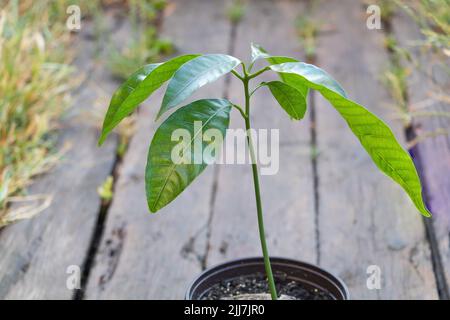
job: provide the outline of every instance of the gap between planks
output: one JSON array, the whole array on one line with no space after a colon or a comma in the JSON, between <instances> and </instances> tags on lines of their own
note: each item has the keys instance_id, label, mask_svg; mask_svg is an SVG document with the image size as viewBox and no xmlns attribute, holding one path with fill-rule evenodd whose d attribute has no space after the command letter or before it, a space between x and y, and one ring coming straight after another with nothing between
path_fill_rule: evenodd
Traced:
<instances>
[{"instance_id":1,"label":"gap between planks","mask_svg":"<svg viewBox=\"0 0 450 320\"><path fill-rule=\"evenodd\" d=\"M446 300L450 299L449 288L450 275L448 272L450 264L449 254L450 250L450 197L450 138L446 136L429 137L415 145L411 150L415 162L418 168L423 183L424 195L427 205L433 213L433 218L423 218L432 257L432 261L439 297ZM407 79L407 102L409 107L429 99L429 93L435 90L434 86L445 88L449 86L450 80L448 76L440 77L434 72L430 72L434 66L444 62L441 57L436 58L429 52L425 52L419 47L410 44L424 37L415 21L399 8L387 25L387 32L396 38L399 46L409 51L415 62L415 67ZM414 118L412 123L406 130L406 136L410 141L415 139L421 129L430 130L441 128L450 128L450 123L449 119L427 118ZM434 101L431 110L444 111L446 106L444 102Z\"/></svg>"},{"instance_id":2,"label":"gap between planks","mask_svg":"<svg viewBox=\"0 0 450 320\"><path fill-rule=\"evenodd\" d=\"M117 190L109 211L104 233L88 282L85 299L115 299L119 298L152 299L178 299L182 297L184 287L195 274L201 271L200 257L205 251L205 229L210 211L210 199L213 171L206 171L191 184L188 191L182 194L172 203L154 215L149 215L145 201L144 182L142 178L148 146L149 138L156 128L153 119L162 95L159 91L143 107L138 122L137 130L130 143L117 183ZM163 23L164 35L169 36L174 40L180 54L194 52L208 52L213 53L226 51L230 32L224 20L224 3L217 4L207 0L181 1L172 1ZM213 84L206 86L192 97L192 101L201 96L221 96L223 92L223 79ZM203 28L206 23L211 28Z\"/></svg>"},{"instance_id":3,"label":"gap between planks","mask_svg":"<svg viewBox=\"0 0 450 320\"><path fill-rule=\"evenodd\" d=\"M220 173L220 165L215 165L213 169L214 170L213 177L213 181L211 189L210 203L209 214L207 223L205 252L204 252L202 257L200 257L201 269L204 270L208 267L208 257L210 249L211 243L211 235L212 223L214 215L214 208L216 201L217 192L219 183ZM231 21L230 24L230 28L229 43L227 51L228 55L234 56L235 52L236 38L236 34L239 23L239 21ZM230 92L231 74L227 74L225 80L223 93L222 95L224 99L229 99Z\"/></svg>"},{"instance_id":4,"label":"gap between planks","mask_svg":"<svg viewBox=\"0 0 450 320\"><path fill-rule=\"evenodd\" d=\"M361 299L436 299L436 289L428 245L421 218L402 190L386 177L380 174L358 142L351 134L347 126L327 102L318 96L317 130L320 155L318 159L320 184L320 195L321 265L339 274L349 287L352 298ZM343 0L338 2L329 2L321 1L315 18L325 22L333 28L333 32L320 35L317 53L318 64L336 78L347 90L350 97L361 103L387 121L400 138L403 134L401 127L391 121L383 104L390 103L386 93L378 80L384 63L388 61L380 31L367 30L364 1ZM382 290L369 290L366 286L367 275L366 268L371 265L378 265L382 271Z\"/></svg>"},{"instance_id":5,"label":"gap between planks","mask_svg":"<svg viewBox=\"0 0 450 320\"><path fill-rule=\"evenodd\" d=\"M95 220L100 201L95 189L103 183L110 171L114 161L114 156L117 145L117 138L114 134L102 149L98 149L96 143L97 129L93 123L80 121L79 115L93 111L91 107L99 96L97 91L110 90L115 84L105 78L105 74L94 61L95 54L94 43L91 39L91 29L87 21L77 41L78 53L74 63L87 77L78 90L74 90L74 102L61 122L61 131L58 138L60 146L69 143L70 147L60 163L51 171L37 178L30 187L30 192L54 193L55 195L51 206L34 218L11 225L3 229L0 238L0 249L2 256L0 263L0 297L7 299L72 299L73 292L67 289L67 268L72 265L82 266L95 226ZM107 15L108 29L114 31L121 27ZM92 87L99 82L102 86Z\"/></svg>"},{"instance_id":6,"label":"gap between planks","mask_svg":"<svg viewBox=\"0 0 450 320\"><path fill-rule=\"evenodd\" d=\"M269 252L271 256L286 256L314 263L316 259L315 252L313 188L310 153L309 118L300 123L291 121L277 105L267 88L261 88L252 98L252 124L255 129L265 129L278 128L280 133L280 165L278 174L271 176L261 176L261 187L264 216ZM256 211L254 203L254 192L250 169L247 165L221 165L220 177L212 224L210 248L208 259L209 266L231 259L252 256L262 256L258 235ZM250 42L255 42L261 45L274 55L287 55L300 58L302 51L295 32L295 18L304 6L303 2L259 0L246 2L246 14L238 26L236 34L236 55L240 58L248 57L250 52ZM231 82L230 97L234 103L242 103L242 87L237 79L232 78ZM243 128L243 124L238 114L231 118L231 128ZM277 76L271 73L266 73L256 80L276 80ZM261 66L265 63L261 61L256 66Z\"/></svg>"}]
</instances>

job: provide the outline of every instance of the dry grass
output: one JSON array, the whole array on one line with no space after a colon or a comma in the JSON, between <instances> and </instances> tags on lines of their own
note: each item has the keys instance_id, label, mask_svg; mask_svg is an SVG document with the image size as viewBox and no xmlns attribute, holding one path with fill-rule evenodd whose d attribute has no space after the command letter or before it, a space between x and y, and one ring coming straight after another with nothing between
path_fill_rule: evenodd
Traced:
<instances>
[{"instance_id":1,"label":"dry grass","mask_svg":"<svg viewBox=\"0 0 450 320\"><path fill-rule=\"evenodd\" d=\"M396 9L403 10L417 23L424 37L420 39L416 39L407 45L415 47L419 46L428 53L429 57L425 65L413 59L408 51L408 48L398 46L392 34L386 38L386 46L390 53L390 65L384 74L383 79L394 101L394 106L396 117L401 119L405 127L410 126L415 118L450 118L450 112L450 97L447 92L448 90L434 81L433 70L439 69L450 76L450 69L448 63L450 55L450 0L412 0L408 1L396 0L389 5L389 15L386 19L390 19L396 14L391 4L396 4ZM407 80L412 71L420 72L430 85L427 99L413 105L408 101ZM421 132L415 141L410 142L414 145L425 139L450 134L450 128L438 128L430 132ZM436 109L437 105L441 106Z\"/></svg>"},{"instance_id":2,"label":"dry grass","mask_svg":"<svg viewBox=\"0 0 450 320\"><path fill-rule=\"evenodd\" d=\"M73 54L70 44L74 38L66 27L67 11L68 5L79 5L83 18L90 17L98 28L96 36L101 33L102 17L102 8L111 5L118 5L125 10L137 36L121 51L113 51L108 62L111 72L120 77L128 76L138 66L150 62L173 49L170 43L157 37L156 26L158 15L165 6L165 0L39 0L5 0L0 11L0 147L0 227L13 221L33 216L50 205L51 195L29 195L24 191L36 176L47 171L58 162L62 151L55 150L55 144L59 118L70 102L70 92L77 84L79 80L70 64ZM117 152L121 155L126 148L126 143L132 126L128 125L121 136L121 146ZM21 204L12 210L11 205L17 203Z\"/></svg>"},{"instance_id":3,"label":"dry grass","mask_svg":"<svg viewBox=\"0 0 450 320\"><path fill-rule=\"evenodd\" d=\"M70 58L67 49L71 35L64 28L64 24L54 21L57 8L48 11L50 1L9 1L0 13L0 90L1 94L0 107L0 226L14 220L6 213L10 202L21 201L18 196L25 187L29 185L33 177L46 171L58 160L58 154L53 150L55 138L52 134L56 128L56 121L69 102L69 91L72 87L73 68L69 66ZM25 202L30 198L22 198Z\"/></svg>"},{"instance_id":4,"label":"dry grass","mask_svg":"<svg viewBox=\"0 0 450 320\"><path fill-rule=\"evenodd\" d=\"M404 10L417 22L421 29L421 31L425 37L425 41L418 41L419 44L440 52L450 58L450 0L395 0L398 6Z\"/></svg>"}]
</instances>

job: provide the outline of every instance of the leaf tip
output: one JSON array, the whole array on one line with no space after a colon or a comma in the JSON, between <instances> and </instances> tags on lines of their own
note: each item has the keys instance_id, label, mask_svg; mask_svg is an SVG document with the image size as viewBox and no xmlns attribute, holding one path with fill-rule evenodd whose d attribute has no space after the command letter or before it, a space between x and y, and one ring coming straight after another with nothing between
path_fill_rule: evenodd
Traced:
<instances>
[{"instance_id":1,"label":"leaf tip","mask_svg":"<svg viewBox=\"0 0 450 320\"><path fill-rule=\"evenodd\" d=\"M420 196L414 199L413 198L413 203L414 203L417 209L424 217L428 218L432 218L432 214L427 205L423 197L424 196Z\"/></svg>"},{"instance_id":2,"label":"leaf tip","mask_svg":"<svg viewBox=\"0 0 450 320\"><path fill-rule=\"evenodd\" d=\"M99 139L98 140L98 144L97 142L98 147L101 147L106 139L107 135L106 135L102 133Z\"/></svg>"},{"instance_id":3,"label":"leaf tip","mask_svg":"<svg viewBox=\"0 0 450 320\"><path fill-rule=\"evenodd\" d=\"M155 123L156 121L157 123L158 119L159 121L164 112L162 109L162 107L158 112L155 118Z\"/></svg>"},{"instance_id":4,"label":"leaf tip","mask_svg":"<svg viewBox=\"0 0 450 320\"><path fill-rule=\"evenodd\" d=\"M421 214L425 217L428 218L432 218L433 215L432 214L429 209L424 206L424 210L421 210Z\"/></svg>"},{"instance_id":5,"label":"leaf tip","mask_svg":"<svg viewBox=\"0 0 450 320\"><path fill-rule=\"evenodd\" d=\"M148 200L147 205L148 203L148 208L150 212L150 213L154 214L161 208L157 208L156 205L157 204L151 204Z\"/></svg>"}]
</instances>

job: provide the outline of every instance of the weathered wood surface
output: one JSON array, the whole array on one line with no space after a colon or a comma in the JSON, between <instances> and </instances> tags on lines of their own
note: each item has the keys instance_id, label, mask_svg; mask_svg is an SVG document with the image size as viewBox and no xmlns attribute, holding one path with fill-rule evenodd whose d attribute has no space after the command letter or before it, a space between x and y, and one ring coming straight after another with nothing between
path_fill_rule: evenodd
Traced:
<instances>
[{"instance_id":1,"label":"weathered wood surface","mask_svg":"<svg viewBox=\"0 0 450 320\"><path fill-rule=\"evenodd\" d=\"M264 214L270 254L317 263L342 277L348 285L353 299L433 299L438 297L429 248L422 219L400 187L378 171L338 114L316 93L313 98L316 111L316 124L312 124L307 115L300 123L289 120L265 87L252 96L252 123L256 128L280 130L279 173L261 178ZM205 267L233 258L261 255L258 233L251 172L249 165L217 165L209 168L175 201L155 215L148 214L145 196L143 174L150 140L157 125L154 120L161 98L161 91L140 108L136 131L117 176L114 198L106 217L103 235L91 268L84 299L181 299L188 283ZM96 148L98 130L76 116L90 109L101 96L103 105L117 85L95 60L95 43L82 35L91 31L87 28L82 31L78 65L91 75L77 95L75 107L65 122L60 144L70 140L72 147L57 169L39 179L29 190L34 193L55 192L53 205L36 218L7 227L0 232L0 298L22 298L33 299L52 298L69 299L74 295L66 286L68 265L82 265L87 255L99 212L100 202L96 190L110 172L115 159L116 139L111 136L102 148ZM303 1L248 0L245 18L234 28L225 16L228 1L194 0L171 1L161 31L173 40L180 54L194 52L229 53L248 61L250 41L260 43L272 53L303 58L294 26L296 16L306 9ZM364 1L323 1L317 3L313 16L323 22L330 31L318 34L317 64L330 72L346 89L350 97L366 106L390 124L399 138L404 134L398 123L391 121L388 106L392 102L379 80L388 58L383 45L384 32L366 29ZM439 243L442 262L448 275L450 268L448 207L449 203L449 138L439 137L418 144L420 155L435 221L434 226ZM228 82L223 79L203 88L191 98L227 96L242 105L242 88L235 78ZM366 269L370 264L381 267L382 290L368 290ZM427 90L411 80L410 100L414 102L425 98ZM449 127L448 123L421 120L422 128ZM119 24L113 34L117 40L126 37L128 30ZM243 128L241 117L233 109L232 128ZM317 136L317 145L313 146L312 131ZM408 26L402 32L413 37ZM264 80L277 79L264 74Z\"/></svg>"},{"instance_id":2,"label":"weathered wood surface","mask_svg":"<svg viewBox=\"0 0 450 320\"><path fill-rule=\"evenodd\" d=\"M117 299L121 298L142 299L183 299L185 291L193 276L201 271L202 260L206 249L206 239L210 209L210 200L214 177L212 168L207 168L203 174L190 185L189 191L182 194L172 203L154 215L149 214L147 207L143 180L148 148L156 124L154 121L162 96L156 97L144 104L139 115L137 131L131 142L117 180L115 196L109 211L102 241L90 276L85 298L90 299ZM230 26L224 14L226 2L205 0L199 1L181 1L173 1L164 20L163 33L175 42L180 54L196 52L226 52L229 44ZM224 80L203 88L192 100L201 97L220 97L224 91Z\"/></svg>"},{"instance_id":3,"label":"weathered wood surface","mask_svg":"<svg viewBox=\"0 0 450 320\"><path fill-rule=\"evenodd\" d=\"M272 175L261 175L261 192L269 252L273 256L284 256L315 263L316 257L314 198L311 162L311 151L308 116L301 122L291 121L283 109L279 107L267 88L261 88L251 98L251 121L254 128L267 130L270 138L270 129L279 130L279 170ZM214 209L212 213L211 236L207 260L208 266L240 257L261 256L252 173L250 163L238 165L232 164L220 166ZM292 56L301 59L302 52L295 31L295 19L303 7L302 3L287 1L247 1L246 15L237 27L235 55L245 61L249 59L250 42L259 43L273 54ZM244 106L242 83L233 77L231 82L230 99ZM235 113L232 123L233 127L243 128L244 124L239 114ZM276 75L266 74L254 82L253 86L264 80L277 79ZM273 162L277 162L275 151L271 150Z\"/></svg>"},{"instance_id":4,"label":"weathered wood surface","mask_svg":"<svg viewBox=\"0 0 450 320\"><path fill-rule=\"evenodd\" d=\"M86 82L74 96L74 103L61 125L61 134L59 138L59 148L69 147L62 160L52 172L38 178L29 189L29 194L53 194L51 206L34 218L11 225L0 231L0 299L71 299L74 293L66 287L67 269L71 264L82 268L94 230L100 206L100 200L96 191L110 173L115 160L116 138L112 137L101 150L97 146L98 128L94 122L84 120L92 117L92 107L98 98L106 92L110 93L116 85L96 61L95 41L90 37L92 29L88 24L84 24L79 36L74 38L79 55L74 63L80 74L84 72L87 77ZM108 19L110 28L116 28L115 20Z\"/></svg>"},{"instance_id":5,"label":"weathered wood surface","mask_svg":"<svg viewBox=\"0 0 450 320\"><path fill-rule=\"evenodd\" d=\"M437 295L429 249L421 217L399 186L379 172L345 123L325 100L318 97L316 101L317 109L317 120L319 196L320 265L339 274L349 287L351 296L356 299L436 299ZM383 46L383 30L369 30L366 26L365 8L361 1L320 2L317 18L330 24L335 30L318 38L317 63L335 77L346 90L350 98L364 105L389 123L397 136L401 138L404 133L398 123L390 121L387 107L391 102L379 79L388 59ZM380 290L369 290L366 286L368 265L377 265L381 270L382 281Z\"/></svg>"},{"instance_id":6,"label":"weathered wood surface","mask_svg":"<svg viewBox=\"0 0 450 320\"><path fill-rule=\"evenodd\" d=\"M421 166L421 175L425 182L427 203L434 215L430 222L434 228L430 237L435 237L436 242L431 245L436 245L435 266L435 272L438 273L441 297L450 298L449 290L450 280L450 134L443 134L421 140L414 149ZM439 95L448 94L450 87L450 78L442 66L450 63L449 58L435 55L421 47L414 45L418 39L424 38L418 26L406 13L399 12L393 17L392 28L400 46L411 52L414 62L419 64L411 72L408 82L408 94L410 111L449 112L449 103L438 99ZM450 117L428 117L420 116L414 118L413 125L418 136L438 131L450 131ZM422 109L419 107L428 104L432 104Z\"/></svg>"}]
</instances>

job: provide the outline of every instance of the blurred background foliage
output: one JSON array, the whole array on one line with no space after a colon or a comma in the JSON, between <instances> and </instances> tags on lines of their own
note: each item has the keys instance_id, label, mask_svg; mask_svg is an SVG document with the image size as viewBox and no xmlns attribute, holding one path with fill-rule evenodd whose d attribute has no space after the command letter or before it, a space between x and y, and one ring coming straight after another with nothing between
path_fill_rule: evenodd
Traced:
<instances>
[{"instance_id":1,"label":"blurred background foliage","mask_svg":"<svg viewBox=\"0 0 450 320\"><path fill-rule=\"evenodd\" d=\"M172 44L169 40L160 38L158 34L158 30L161 14L167 3L165 0L129 0L127 4L128 6L128 18L131 25L133 37L130 37L129 42L124 46L120 48L111 45L109 50L110 54L108 61L108 65L113 75L122 80L128 77L130 73L138 69L143 64L161 60L163 56L167 55L173 52Z\"/></svg>"},{"instance_id":2,"label":"blurred background foliage","mask_svg":"<svg viewBox=\"0 0 450 320\"><path fill-rule=\"evenodd\" d=\"M418 23L425 38L423 41L419 41L419 43L432 49L437 50L449 57L450 57L450 0L418 0L406 1L394 0L404 10Z\"/></svg>"},{"instance_id":3,"label":"blurred background foliage","mask_svg":"<svg viewBox=\"0 0 450 320\"><path fill-rule=\"evenodd\" d=\"M0 12L0 90L1 94L0 107L0 213L5 210L12 196L15 195L30 183L32 177L46 171L57 159L57 153L53 151L54 139L51 133L56 129L56 120L69 102L68 93L75 83L71 77L75 71L70 65L72 56L68 50L70 35L65 28L65 20L60 20L60 12L65 13L66 8L54 1L8 1Z\"/></svg>"},{"instance_id":4,"label":"blurred background foliage","mask_svg":"<svg viewBox=\"0 0 450 320\"><path fill-rule=\"evenodd\" d=\"M110 6L119 7L133 28L129 42L118 49L108 39L109 56L105 64L114 76L121 78L127 76L141 65L161 59L163 55L171 52L172 48L170 41L158 38L157 30L159 17L166 4L165 0L38 0L0 0L0 171L0 226L8 221L6 214L11 203L20 202L35 201L37 197L25 195L24 190L31 182L34 177L49 170L60 158L61 150L57 151L55 147L58 120L71 102L70 92L81 83L81 78L72 64L76 51L72 44L76 33L72 33L66 28L67 8L71 5L78 5L83 19L91 19L95 26L96 40L102 36L104 18L103 11ZM36 210L30 210L29 215L34 214Z\"/></svg>"},{"instance_id":5,"label":"blurred background foliage","mask_svg":"<svg viewBox=\"0 0 450 320\"><path fill-rule=\"evenodd\" d=\"M18 201L25 201L29 198L24 191L35 176L47 171L60 159L61 151L56 150L55 145L58 120L70 104L70 92L80 84L81 80L72 63L76 51L72 44L77 34L69 32L66 26L67 8L71 5L79 5L84 20L90 20L94 27L93 37L102 46L106 45L108 53L104 64L115 78L123 79L143 64L162 60L164 56L173 52L173 45L169 40L160 38L158 30L163 12L167 5L167 0L0 0L0 199L0 224L11 203ZM438 55L438 68L449 75L450 39L450 0L374 0L380 5L383 24L388 26L391 19L400 12L405 13L417 22L423 36L408 48L399 46L391 30L386 30L386 45L390 58L387 69L383 71L383 80L393 99L396 116L401 119L407 128L415 117L450 117L450 111L436 111L427 108L435 101L443 102L447 107L450 103L448 89L437 86L430 94L430 103L419 109L409 104L407 93L407 79L413 69L435 67L437 65L419 66L417 61L413 61L409 52L412 47L418 46L434 55ZM316 53L316 38L329 27L325 21L317 21L311 17L316 1L310 0L308 8L295 22L299 41L305 51L307 60L313 61ZM118 45L110 38L115 35L105 32L105 10L112 7L118 8L123 18L127 20L131 29L128 43ZM224 13L233 24L245 18L246 0L232 0ZM130 125L122 130L120 146L117 152L120 157L125 152L128 138L131 134ZM427 132L423 136L449 133L449 128L438 128L436 132ZM101 197L106 195L103 189Z\"/></svg>"},{"instance_id":6,"label":"blurred background foliage","mask_svg":"<svg viewBox=\"0 0 450 320\"><path fill-rule=\"evenodd\" d=\"M379 0L383 21L386 26L385 46L390 54L389 64L383 75L383 81L394 102L394 116L402 121L405 128L410 127L415 119L431 117L450 118L450 97L446 83L437 81L438 73L450 78L450 0ZM422 38L411 40L402 45L398 44L395 33L390 26L392 20L396 14L405 14L416 22L422 34ZM408 79L414 70L424 75L431 89L428 93L429 98L413 105L409 100L408 93ZM426 138L450 134L450 128L441 127L427 133L418 128L416 140L409 142L411 147ZM427 54L428 58L425 63L413 58L411 51L417 49Z\"/></svg>"}]
</instances>

